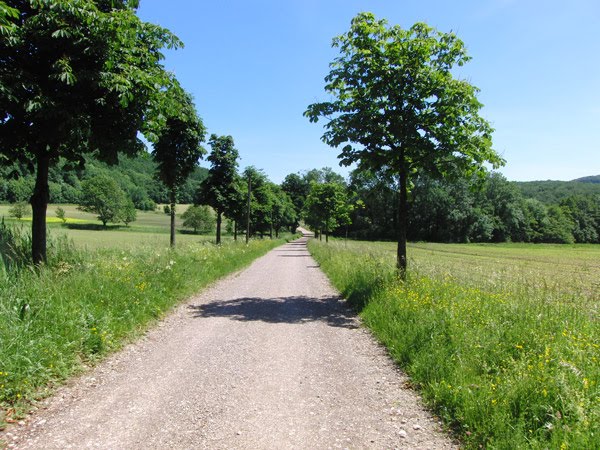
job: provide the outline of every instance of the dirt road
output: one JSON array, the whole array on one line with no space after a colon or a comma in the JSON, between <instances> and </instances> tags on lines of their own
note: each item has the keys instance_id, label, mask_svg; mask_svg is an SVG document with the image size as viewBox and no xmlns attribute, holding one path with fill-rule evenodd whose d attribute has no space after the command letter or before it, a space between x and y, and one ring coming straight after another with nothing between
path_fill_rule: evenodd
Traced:
<instances>
[{"instance_id":1,"label":"dirt road","mask_svg":"<svg viewBox=\"0 0 600 450\"><path fill-rule=\"evenodd\" d=\"M2 436L12 448L194 449L381 448L450 448L454 446L420 405L414 392L404 387L406 380L340 299L307 251L304 238L273 250L246 270L221 281L180 307L158 327L137 342L61 390L23 425L15 427Z\"/></svg>"}]
</instances>

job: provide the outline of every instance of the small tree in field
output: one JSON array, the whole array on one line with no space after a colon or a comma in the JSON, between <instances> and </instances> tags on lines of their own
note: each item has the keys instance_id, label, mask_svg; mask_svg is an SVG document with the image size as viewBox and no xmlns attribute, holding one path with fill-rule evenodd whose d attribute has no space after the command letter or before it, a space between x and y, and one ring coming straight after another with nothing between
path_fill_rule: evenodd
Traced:
<instances>
[{"instance_id":1,"label":"small tree in field","mask_svg":"<svg viewBox=\"0 0 600 450\"><path fill-rule=\"evenodd\" d=\"M183 223L184 227L193 229L195 233L207 233L212 231L214 219L209 207L204 205L193 205L186 210L182 215Z\"/></svg>"},{"instance_id":2,"label":"small tree in field","mask_svg":"<svg viewBox=\"0 0 600 450\"><path fill-rule=\"evenodd\" d=\"M57 207L55 211L55 213L56 217L60 219L63 223L66 223L67 219L65 210L61 207Z\"/></svg>"},{"instance_id":3,"label":"small tree in field","mask_svg":"<svg viewBox=\"0 0 600 450\"><path fill-rule=\"evenodd\" d=\"M107 176L100 175L86 180L82 184L82 192L80 201L79 210L96 214L105 227L108 222L118 222L122 220L122 214L126 201L126 195L115 180Z\"/></svg>"},{"instance_id":4,"label":"small tree in field","mask_svg":"<svg viewBox=\"0 0 600 450\"><path fill-rule=\"evenodd\" d=\"M8 211L9 214L20 220L26 215L28 214L29 210L29 206L24 202L17 202L10 207Z\"/></svg>"},{"instance_id":5,"label":"small tree in field","mask_svg":"<svg viewBox=\"0 0 600 450\"><path fill-rule=\"evenodd\" d=\"M399 190L397 243L397 265L402 275L406 272L407 191L416 174L421 173L436 177L458 177L467 176L474 172L484 173L486 161L496 168L504 162L491 147L492 128L479 114L481 105L476 96L478 90L466 81L455 79L452 73L455 66L461 66L469 60L463 42L451 33L442 33L421 22L406 30L398 26L389 26L385 20L377 20L372 13L362 13L353 18L349 32L333 39L333 46L339 48L341 54L330 64L331 70L326 79L325 91L335 99L309 105L305 115L314 123L322 117L327 120L323 141L333 147L341 147L340 164L347 165L357 162L360 169L369 169L395 180Z\"/></svg>"},{"instance_id":6,"label":"small tree in field","mask_svg":"<svg viewBox=\"0 0 600 450\"><path fill-rule=\"evenodd\" d=\"M122 207L120 214L121 221L128 227L130 223L135 221L137 217L137 211L133 202L130 198L126 198Z\"/></svg>"}]
</instances>

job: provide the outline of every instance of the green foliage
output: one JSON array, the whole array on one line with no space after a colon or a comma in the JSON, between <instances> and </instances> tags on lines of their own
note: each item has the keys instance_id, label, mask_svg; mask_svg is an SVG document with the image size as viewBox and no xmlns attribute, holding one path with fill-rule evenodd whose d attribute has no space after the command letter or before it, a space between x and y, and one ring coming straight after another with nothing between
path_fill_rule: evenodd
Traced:
<instances>
[{"instance_id":1,"label":"green foliage","mask_svg":"<svg viewBox=\"0 0 600 450\"><path fill-rule=\"evenodd\" d=\"M100 175L84 181L82 184L82 193L79 208L83 211L93 213L98 215L98 219L102 222L105 227L108 222L117 223L123 219L123 210L126 205L126 198L124 193L120 188L116 181L110 178Z\"/></svg>"},{"instance_id":2,"label":"green foliage","mask_svg":"<svg viewBox=\"0 0 600 450\"><path fill-rule=\"evenodd\" d=\"M268 179L266 175L263 171L252 166L248 166L243 173L243 179L251 181L250 223L250 228L251 234L259 233L262 235L270 231L272 224L272 219L271 214L273 198Z\"/></svg>"},{"instance_id":3,"label":"green foliage","mask_svg":"<svg viewBox=\"0 0 600 450\"><path fill-rule=\"evenodd\" d=\"M498 173L490 172L482 178L439 180L421 175L415 179L410 192L408 218L408 239L414 241L445 242L507 242L598 243L600 198L592 196L577 196L567 197L559 204L548 206L533 198L524 198L517 186ZM367 171L356 171L351 172L350 188L362 201L363 207L352 212L351 236L361 238L394 239L396 230L395 221L396 193L393 183L386 178Z\"/></svg>"},{"instance_id":4,"label":"green foliage","mask_svg":"<svg viewBox=\"0 0 600 450\"><path fill-rule=\"evenodd\" d=\"M204 234L213 231L214 227L214 217L209 207L204 205L203 206L193 205L188 208L182 215L183 223L184 227L193 229L195 233L199 233Z\"/></svg>"},{"instance_id":5,"label":"green foliage","mask_svg":"<svg viewBox=\"0 0 600 450\"><path fill-rule=\"evenodd\" d=\"M204 140L205 130L203 123L198 117L193 103L189 94L185 93L178 85L174 85L170 90L166 92L163 101L168 105L163 107L166 111L167 118L164 125L157 132L158 137L154 145L153 157L157 164L157 176L165 185L170 192L175 191L184 184L197 165L199 160L205 152L200 144Z\"/></svg>"},{"instance_id":6,"label":"green foliage","mask_svg":"<svg viewBox=\"0 0 600 450\"><path fill-rule=\"evenodd\" d=\"M151 136L153 122L147 119L150 111L161 107L158 96L173 80L161 65L162 47L175 48L181 42L167 30L140 20L135 14L133 3L83 0L48 2L25 2L10 0L2 3L17 12L2 7L2 31L9 36L0 40L0 102L3 119L0 123L0 160L4 164L16 161L36 172L36 183L31 200L33 209L32 232L32 255L36 264L46 260L45 214L49 198L48 174L60 157L72 164L83 165L86 154L93 153L102 160L116 162L119 151L133 154L145 148L137 134L142 130Z\"/></svg>"},{"instance_id":7,"label":"green foliage","mask_svg":"<svg viewBox=\"0 0 600 450\"><path fill-rule=\"evenodd\" d=\"M525 198L534 198L547 205L554 204L558 204L565 199L573 195L594 196L600 196L600 184L593 182L588 182L576 180L574 181L554 181L549 180L545 181L513 182ZM584 177L593 180L597 177Z\"/></svg>"},{"instance_id":8,"label":"green foliage","mask_svg":"<svg viewBox=\"0 0 600 450\"><path fill-rule=\"evenodd\" d=\"M237 187L237 169L239 154L234 145L234 139L230 136L219 136L212 134L209 141L212 150L207 159L211 164L207 177L201 185L198 192L197 203L211 206L215 211L217 215L216 241L218 245L221 240L221 220L222 214L234 216L238 205L241 199Z\"/></svg>"},{"instance_id":9,"label":"green foliage","mask_svg":"<svg viewBox=\"0 0 600 450\"><path fill-rule=\"evenodd\" d=\"M18 202L14 204L9 208L9 213L12 217L13 216L19 220L23 218L25 216L29 214L30 210L30 208L28 204L24 202Z\"/></svg>"},{"instance_id":10,"label":"green foliage","mask_svg":"<svg viewBox=\"0 0 600 450\"><path fill-rule=\"evenodd\" d=\"M134 204L132 200L125 198L124 202L122 206L121 211L119 216L122 222L127 226L132 222L136 220L137 216L137 212Z\"/></svg>"},{"instance_id":11,"label":"green foliage","mask_svg":"<svg viewBox=\"0 0 600 450\"><path fill-rule=\"evenodd\" d=\"M162 247L142 245L130 250L108 249L96 252L87 251L76 254L77 258L65 258L48 267L43 267L37 272L24 270L3 278L0 284L0 342L9 344L0 346L0 422L6 409L30 409L29 402L48 394L53 386L83 369L83 363L97 360L103 356L120 348L131 339L138 337L154 322L179 302L222 276L242 268L275 246L280 245L283 241L251 241L249 245L230 243L220 246L198 243L173 250ZM48 258L52 259L56 253L50 246Z\"/></svg>"},{"instance_id":12,"label":"green foliage","mask_svg":"<svg viewBox=\"0 0 600 450\"><path fill-rule=\"evenodd\" d=\"M272 206L271 213L273 229L275 230L276 237L278 237L280 230L285 227L295 230L298 222L298 215L295 209L295 207L289 195L279 186L273 183L269 184L272 196Z\"/></svg>"},{"instance_id":13,"label":"green foliage","mask_svg":"<svg viewBox=\"0 0 600 450\"><path fill-rule=\"evenodd\" d=\"M410 248L415 267L404 283L399 281L394 269L393 249L389 244L339 243L327 246L311 241L310 249L335 286L360 309L363 320L408 374L436 413L453 429L464 448L598 448L600 444L600 410L597 406L600 390L599 342L600 328L589 308L594 309L599 289L591 284L600 274L595 268L582 284L573 275L587 270L590 262L598 258L598 249L592 246L572 248L544 246L485 247L440 245ZM563 278L563 269L572 272ZM562 265L558 255L568 260ZM486 266L479 274L475 269Z\"/></svg>"},{"instance_id":14,"label":"green foliage","mask_svg":"<svg viewBox=\"0 0 600 450\"><path fill-rule=\"evenodd\" d=\"M479 114L482 104L476 99L477 89L466 81L453 78L453 69L469 61L463 42L452 33L441 33L423 23L417 23L407 30L397 26L389 26L385 20L378 20L370 13L360 13L352 21L350 31L334 39L333 46L340 49L340 55L330 64L331 70L326 79L325 91L335 100L309 105L305 115L314 123L322 117L327 119L323 141L333 147L341 147L340 162L344 165L358 163L359 168L379 172L398 181L399 190L398 223L398 266L403 272L406 268L406 252L407 190L416 173L439 177L456 177L485 172L485 161L496 167L504 162L491 147L492 128Z\"/></svg>"},{"instance_id":15,"label":"green foliage","mask_svg":"<svg viewBox=\"0 0 600 450\"><path fill-rule=\"evenodd\" d=\"M345 185L345 181L343 177L335 172L329 167L325 167L321 169L312 169L301 174L295 173L287 175L281 185L282 190L288 195L294 207L296 216L296 221L293 225L297 228L298 222L305 208L305 203L310 191L312 183L336 183L341 185Z\"/></svg>"},{"instance_id":16,"label":"green foliage","mask_svg":"<svg viewBox=\"0 0 600 450\"><path fill-rule=\"evenodd\" d=\"M310 191L305 204L305 217L306 223L314 229L323 231L328 239L329 233L334 230L339 226L350 222L349 212L350 212L345 186L337 183L312 183Z\"/></svg>"},{"instance_id":17,"label":"green foliage","mask_svg":"<svg viewBox=\"0 0 600 450\"><path fill-rule=\"evenodd\" d=\"M31 256L30 252L31 242L31 234L26 231L20 226L7 226L2 218L0 225L0 255L2 264L0 272L0 287L3 282L8 282L14 275L31 264ZM79 256L71 241L62 236L55 236L49 235L49 246L50 252L49 257L46 263L46 267L57 268L65 261L72 263L79 261Z\"/></svg>"},{"instance_id":18,"label":"green foliage","mask_svg":"<svg viewBox=\"0 0 600 450\"><path fill-rule=\"evenodd\" d=\"M65 210L61 207L57 207L55 211L55 213L56 217L60 219L63 223L66 223L67 220Z\"/></svg>"}]
</instances>

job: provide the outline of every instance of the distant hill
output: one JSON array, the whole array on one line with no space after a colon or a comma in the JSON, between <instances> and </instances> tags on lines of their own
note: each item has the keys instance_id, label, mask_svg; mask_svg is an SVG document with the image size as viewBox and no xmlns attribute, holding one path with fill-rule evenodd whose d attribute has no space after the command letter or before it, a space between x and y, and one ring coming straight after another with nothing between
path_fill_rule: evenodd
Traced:
<instances>
[{"instance_id":1,"label":"distant hill","mask_svg":"<svg viewBox=\"0 0 600 450\"><path fill-rule=\"evenodd\" d=\"M588 176L580 178L574 180L572 180L576 182L589 183L600 184L600 175L595 175L597 176Z\"/></svg>"},{"instance_id":2,"label":"distant hill","mask_svg":"<svg viewBox=\"0 0 600 450\"><path fill-rule=\"evenodd\" d=\"M563 199L573 195L600 195L600 175L595 176L589 176L570 181L554 181L550 180L542 181L514 182L525 198L534 198L546 204L558 204Z\"/></svg>"},{"instance_id":3,"label":"distant hill","mask_svg":"<svg viewBox=\"0 0 600 450\"><path fill-rule=\"evenodd\" d=\"M50 203L78 203L81 187L81 181L87 178L103 174L115 179L132 200L138 209L153 209L157 203L167 203L169 199L168 193L163 184L156 179L156 165L149 153L143 153L132 158L120 155L118 165L110 166L91 157L87 158L85 169L73 170L66 170L64 161L60 161L57 165L51 168L49 175ZM15 163L11 166L0 167L0 202L29 201L35 180L33 175L24 168ZM200 184L206 177L208 172L207 168L197 167L186 182L178 191L178 202L183 203L193 203ZM20 175L16 179L14 173Z\"/></svg>"}]
</instances>

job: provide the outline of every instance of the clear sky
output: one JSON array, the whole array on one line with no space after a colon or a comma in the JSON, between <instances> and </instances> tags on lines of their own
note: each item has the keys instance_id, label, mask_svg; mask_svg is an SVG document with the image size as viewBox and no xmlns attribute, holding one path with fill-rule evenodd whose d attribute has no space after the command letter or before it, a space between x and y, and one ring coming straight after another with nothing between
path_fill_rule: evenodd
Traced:
<instances>
[{"instance_id":1,"label":"clear sky","mask_svg":"<svg viewBox=\"0 0 600 450\"><path fill-rule=\"evenodd\" d=\"M495 128L494 147L508 162L501 170L509 180L571 179L600 173L600 0L330 0L142 0L139 14L142 19L168 28L184 41L185 48L166 53L165 67L174 72L186 90L193 94L198 111L210 133L233 136L241 156L241 167L252 165L264 169L272 180L280 183L287 174L327 166L347 176L348 169L338 167L337 151L321 143L322 123L312 124L302 115L308 104L327 99L323 87L329 64L338 53L330 47L332 38L348 30L351 19L359 12L369 11L393 24L409 27L417 21L423 21L443 32L454 31L465 43L473 60L460 70L460 75L482 90L479 98L485 106L481 113Z\"/></svg>"}]
</instances>

